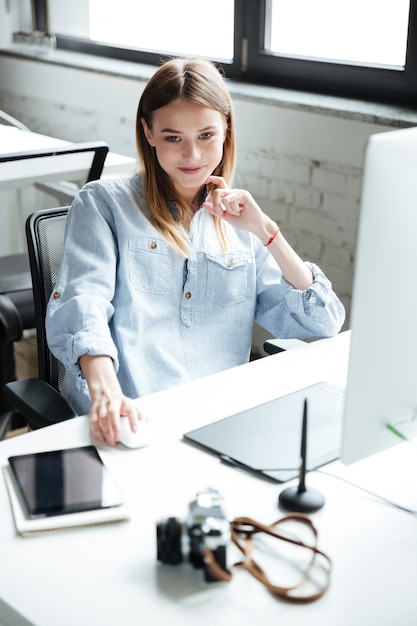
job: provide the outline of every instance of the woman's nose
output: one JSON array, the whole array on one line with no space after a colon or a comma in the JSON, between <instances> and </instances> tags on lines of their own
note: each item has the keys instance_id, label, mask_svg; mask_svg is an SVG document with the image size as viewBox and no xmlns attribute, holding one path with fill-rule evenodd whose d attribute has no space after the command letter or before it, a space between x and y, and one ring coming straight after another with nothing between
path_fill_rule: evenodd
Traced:
<instances>
[{"instance_id":1,"label":"woman's nose","mask_svg":"<svg viewBox=\"0 0 417 626\"><path fill-rule=\"evenodd\" d=\"M196 143L195 143L191 141L187 142L188 141L184 141L183 146L183 154L184 158L190 159L198 159L200 156L200 151Z\"/></svg>"}]
</instances>

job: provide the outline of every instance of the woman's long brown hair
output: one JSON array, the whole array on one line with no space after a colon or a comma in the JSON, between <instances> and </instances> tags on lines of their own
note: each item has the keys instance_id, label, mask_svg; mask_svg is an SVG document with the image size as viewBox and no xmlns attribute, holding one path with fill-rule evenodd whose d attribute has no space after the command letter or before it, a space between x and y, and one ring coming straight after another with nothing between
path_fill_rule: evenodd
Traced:
<instances>
[{"instance_id":1,"label":"woman's long brown hair","mask_svg":"<svg viewBox=\"0 0 417 626\"><path fill-rule=\"evenodd\" d=\"M153 112L176 101L197 103L220 112L224 117L227 126L221 161L212 174L218 176L222 176L230 186L234 175L236 145L234 117L231 97L227 88L223 77L215 65L209 61L196 59L172 59L161 66L146 84L138 105L136 124L136 142L143 179L145 192L150 212L150 220L157 229L178 252L185 255L190 253L189 244L184 230L174 218L169 208L170 203L175 203L179 216L185 210L186 206L182 198L177 195L169 177L159 165L154 148L149 145L144 133L142 118L151 129ZM213 216L219 240L223 249L227 248L224 225L221 219Z\"/></svg>"}]
</instances>

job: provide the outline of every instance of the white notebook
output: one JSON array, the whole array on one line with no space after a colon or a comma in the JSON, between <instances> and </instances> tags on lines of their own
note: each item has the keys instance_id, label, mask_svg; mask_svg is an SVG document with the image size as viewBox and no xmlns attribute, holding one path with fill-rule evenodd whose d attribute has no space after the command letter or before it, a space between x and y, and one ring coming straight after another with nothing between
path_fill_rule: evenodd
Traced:
<instances>
[{"instance_id":1,"label":"white notebook","mask_svg":"<svg viewBox=\"0 0 417 626\"><path fill-rule=\"evenodd\" d=\"M75 512L68 511L63 514L53 514L31 517L27 512L26 507L19 489L16 479L13 475L10 465L8 465L3 468L3 473L8 491L16 529L21 536L29 536L52 530L60 530L68 528L86 526L116 522L127 521L129 518L128 510L123 502L118 503L117 506L111 506L100 508L92 508Z\"/></svg>"}]
</instances>

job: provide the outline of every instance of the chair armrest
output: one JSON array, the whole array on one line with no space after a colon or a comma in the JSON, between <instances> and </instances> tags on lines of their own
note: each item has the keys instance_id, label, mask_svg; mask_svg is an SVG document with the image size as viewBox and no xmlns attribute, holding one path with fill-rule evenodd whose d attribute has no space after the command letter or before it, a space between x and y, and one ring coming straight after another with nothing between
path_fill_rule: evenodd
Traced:
<instances>
[{"instance_id":1,"label":"chair armrest","mask_svg":"<svg viewBox=\"0 0 417 626\"><path fill-rule=\"evenodd\" d=\"M1 294L0 297L0 342L5 345L20 340L22 336L23 328L22 319L16 307L12 301L7 295Z\"/></svg>"},{"instance_id":2,"label":"chair armrest","mask_svg":"<svg viewBox=\"0 0 417 626\"><path fill-rule=\"evenodd\" d=\"M300 347L305 345L305 341L298 339L284 339L277 338L273 339L269 339L264 342L263 347L267 354L275 354L284 351Z\"/></svg>"},{"instance_id":3,"label":"chair armrest","mask_svg":"<svg viewBox=\"0 0 417 626\"><path fill-rule=\"evenodd\" d=\"M4 394L11 406L23 416L27 421L31 429L36 429L51 425L78 416L62 395L54 388L43 380L36 378L28 379L10 382L5 385L4 390Z\"/></svg>"}]
</instances>

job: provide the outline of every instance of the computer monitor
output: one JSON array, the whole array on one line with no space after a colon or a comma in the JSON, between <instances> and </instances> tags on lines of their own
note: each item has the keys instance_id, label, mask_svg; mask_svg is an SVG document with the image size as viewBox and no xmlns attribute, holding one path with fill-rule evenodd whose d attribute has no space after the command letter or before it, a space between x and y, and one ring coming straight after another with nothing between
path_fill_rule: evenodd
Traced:
<instances>
[{"instance_id":1,"label":"computer monitor","mask_svg":"<svg viewBox=\"0 0 417 626\"><path fill-rule=\"evenodd\" d=\"M362 459L400 442L398 438L386 428L389 423L408 436L417 436L417 127L372 135L368 141L365 156L355 264L351 319L352 332L345 406L341 460L347 464Z\"/></svg>"}]
</instances>

